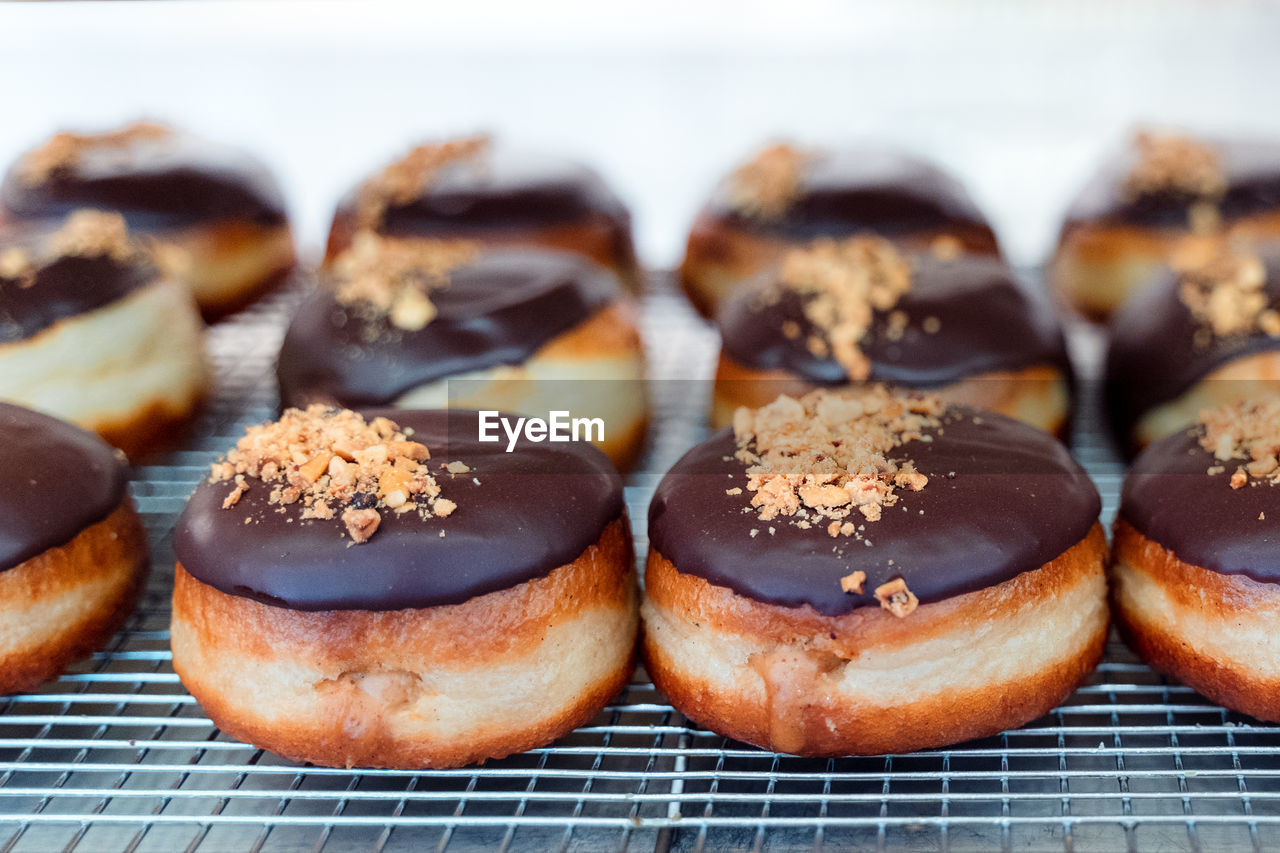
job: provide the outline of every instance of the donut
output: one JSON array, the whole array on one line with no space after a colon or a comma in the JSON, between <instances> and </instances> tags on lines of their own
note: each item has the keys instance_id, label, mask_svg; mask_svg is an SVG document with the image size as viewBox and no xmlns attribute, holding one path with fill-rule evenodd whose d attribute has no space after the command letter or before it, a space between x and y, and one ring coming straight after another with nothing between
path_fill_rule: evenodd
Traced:
<instances>
[{"instance_id":1,"label":"donut","mask_svg":"<svg viewBox=\"0 0 1280 853\"><path fill-rule=\"evenodd\" d=\"M1071 370L1064 340L1048 305L1025 292L1000 258L986 255L900 251L884 237L860 235L839 240L820 238L800 248L789 249L780 261L745 283L726 299L716 319L723 343L716 371L712 420L715 426L729 426L738 407L759 408L784 393L797 398L815 387L833 387L870 380L916 389L931 389L950 401L1001 412L1058 435L1066 432L1071 398Z\"/></svg>"},{"instance_id":2,"label":"donut","mask_svg":"<svg viewBox=\"0 0 1280 853\"><path fill-rule=\"evenodd\" d=\"M1248 139L1202 138L1150 130L1135 133L1127 145L1107 159L1068 208L1051 265L1050 282L1060 300L1088 319L1105 320L1133 294L1143 288L1187 239L1224 238L1258 240L1280 237L1280 142Z\"/></svg>"},{"instance_id":3,"label":"donut","mask_svg":"<svg viewBox=\"0 0 1280 853\"><path fill-rule=\"evenodd\" d=\"M128 466L119 454L91 433L60 420L17 406L0 402L0 623L7 627L0 635L0 694L28 690L59 674L72 662L103 648L132 612L149 566L145 534L127 492Z\"/></svg>"},{"instance_id":4,"label":"donut","mask_svg":"<svg viewBox=\"0 0 1280 853\"><path fill-rule=\"evenodd\" d=\"M573 416L603 421L591 437L622 469L628 466L643 447L648 420L643 347L635 323L637 310L609 271L576 254L533 247L486 247L474 242L381 237L366 231L328 267L322 286L305 299L284 338L277 369L282 405L295 408L318 402L342 407L459 408L508 411L545 419L551 411L571 411Z\"/></svg>"},{"instance_id":5,"label":"donut","mask_svg":"<svg viewBox=\"0 0 1280 853\"><path fill-rule=\"evenodd\" d=\"M1161 437L1178 432L1194 422L1201 410L1280 389L1280 242L1249 248L1210 243L1180 253L1173 266L1162 271L1151 285L1133 296L1114 318L1110 326L1104 380L1108 416L1118 443L1130 455Z\"/></svg>"},{"instance_id":6,"label":"donut","mask_svg":"<svg viewBox=\"0 0 1280 853\"><path fill-rule=\"evenodd\" d=\"M526 444L513 453L477 440L478 416L473 412L389 411L364 418L354 412L315 407L286 411L279 421L251 428L196 490L175 526L176 574L171 632L174 669L217 726L234 737L296 761L337 767L436 768L460 766L545 745L593 717L626 684L632 673L637 623L634 558L619 478L602 453L585 443Z\"/></svg>"},{"instance_id":7,"label":"donut","mask_svg":"<svg viewBox=\"0 0 1280 853\"><path fill-rule=\"evenodd\" d=\"M358 184L341 199L334 216L326 248L326 261L332 261L351 244L356 234L367 229L386 236L472 240L495 246L536 246L580 254L613 271L630 291L640 291L642 278L632 241L630 212L597 171L572 159L513 148L484 135L422 144Z\"/></svg>"},{"instance_id":8,"label":"donut","mask_svg":"<svg viewBox=\"0 0 1280 853\"><path fill-rule=\"evenodd\" d=\"M19 228L0 234L0 399L48 413L99 433L106 440L134 456L156 448L187 422L206 390L207 370L202 344L203 324L187 287L156 266L129 234L120 214L89 210L73 211L57 229Z\"/></svg>"},{"instance_id":9,"label":"donut","mask_svg":"<svg viewBox=\"0 0 1280 853\"><path fill-rule=\"evenodd\" d=\"M935 395L908 396L873 385L842 392L817 389L799 400L783 396L761 409L741 409L733 427L718 432L683 456L660 482L649 509L642 656L653 682L685 716L721 735L771 750L805 756L898 753L988 736L1033 720L1063 700L1093 670L1102 655L1108 628L1104 565L1107 555L1098 495L1084 472L1052 436L1004 416L945 404Z\"/></svg>"},{"instance_id":10,"label":"donut","mask_svg":"<svg viewBox=\"0 0 1280 853\"><path fill-rule=\"evenodd\" d=\"M1275 456L1280 450L1280 399L1273 394L1208 410L1188 428L1155 442L1136 459L1125 480L1113 536L1113 560L1109 571L1114 615L1125 639L1149 665L1197 690L1215 702L1263 720L1280 721L1280 542L1275 526L1280 520L1280 473Z\"/></svg>"},{"instance_id":11,"label":"donut","mask_svg":"<svg viewBox=\"0 0 1280 853\"><path fill-rule=\"evenodd\" d=\"M999 251L994 233L962 185L934 164L895 149L866 144L824 149L778 144L765 147L720 182L693 223L679 277L684 290L696 309L710 318L734 287L780 258L788 250L821 237L841 238L869 231L918 250L940 240L942 245L967 252L996 255Z\"/></svg>"},{"instance_id":12,"label":"donut","mask_svg":"<svg viewBox=\"0 0 1280 853\"><path fill-rule=\"evenodd\" d=\"M295 265L295 250L281 192L271 173L255 158L235 148L216 144L161 124L140 122L99 134L60 133L19 158L0 181L0 218L14 221L59 220L80 207L121 212L132 231L159 243L158 259L188 286L207 317L222 314L241 306L284 277Z\"/></svg>"}]
</instances>

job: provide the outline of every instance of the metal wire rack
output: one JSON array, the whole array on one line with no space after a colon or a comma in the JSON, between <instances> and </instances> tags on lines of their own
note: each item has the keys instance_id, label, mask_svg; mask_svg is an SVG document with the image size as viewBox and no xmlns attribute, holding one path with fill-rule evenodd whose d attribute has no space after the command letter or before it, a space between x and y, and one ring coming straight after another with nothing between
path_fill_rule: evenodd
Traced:
<instances>
[{"instance_id":1,"label":"metal wire rack","mask_svg":"<svg viewBox=\"0 0 1280 853\"><path fill-rule=\"evenodd\" d=\"M275 408L272 362L295 298L288 289L212 328L208 344L218 372L215 395L182 449L137 470L132 489L152 541L154 569L142 606L106 650L33 693L0 699L0 851L183 851L758 850L1256 850L1280 845L1280 730L1218 708L1185 687L1167 683L1113 642L1102 666L1062 707L1021 729L950 749L881 757L810 760L766 753L719 737L682 718L640 674L593 722L546 748L461 771L350 771L294 765L220 734L170 669L168 638L172 522L210 460L234 441L245 425L268 418ZM708 377L715 355L715 337L670 290L659 287L646 303L644 321L654 376ZM679 384L658 385L652 447L626 489L641 554L645 548L644 509L658 477L702 432L702 415ZM1085 405L1074 448L1104 494L1104 522L1112 519L1122 470L1096 428L1097 416ZM1097 361L1098 342L1079 329L1071 337L1087 375Z\"/></svg>"}]
</instances>

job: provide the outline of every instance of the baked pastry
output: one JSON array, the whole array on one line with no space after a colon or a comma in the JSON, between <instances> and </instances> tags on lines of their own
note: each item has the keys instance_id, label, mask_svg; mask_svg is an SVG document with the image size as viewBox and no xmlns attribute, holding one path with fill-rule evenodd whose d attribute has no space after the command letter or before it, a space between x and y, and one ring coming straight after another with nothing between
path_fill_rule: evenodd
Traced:
<instances>
[{"instance_id":1,"label":"baked pastry","mask_svg":"<svg viewBox=\"0 0 1280 853\"><path fill-rule=\"evenodd\" d=\"M720 182L693 224L680 274L681 284L694 306L706 316L713 316L726 296L744 280L778 260L788 250L820 237L843 238L861 232L874 233L919 250L937 241L950 249L990 255L999 254L995 235L963 186L932 163L895 150L865 144L832 149L801 148L786 143L766 147Z\"/></svg>"},{"instance_id":2,"label":"baked pastry","mask_svg":"<svg viewBox=\"0 0 1280 853\"><path fill-rule=\"evenodd\" d=\"M1273 395L1208 410L1191 427L1158 441L1138 457L1125 480L1114 535L1114 553L1110 574L1115 617L1127 641L1149 664L1226 706L1267 721L1280 721L1280 576L1275 526L1280 520L1280 472L1276 462L1280 447L1280 399Z\"/></svg>"},{"instance_id":3,"label":"baked pastry","mask_svg":"<svg viewBox=\"0 0 1280 853\"><path fill-rule=\"evenodd\" d=\"M472 240L495 246L537 246L580 254L617 273L629 290L640 291L641 275L633 245L629 210L595 170L570 159L510 148L485 135L420 145L349 191L339 203L328 238L326 260L330 262L349 246L357 233L367 229L386 236Z\"/></svg>"},{"instance_id":4,"label":"baked pastry","mask_svg":"<svg viewBox=\"0 0 1280 853\"><path fill-rule=\"evenodd\" d=\"M295 266L295 250L281 192L274 178L258 160L237 149L212 143L156 123L139 122L101 134L60 133L20 158L0 182L0 221L59 220L77 208L94 208L121 212L133 232L157 241L157 257L190 288L203 311L210 315L224 313L245 303L282 278Z\"/></svg>"},{"instance_id":5,"label":"baked pastry","mask_svg":"<svg viewBox=\"0 0 1280 853\"><path fill-rule=\"evenodd\" d=\"M277 368L282 405L300 407L316 402L347 407L456 408L508 411L546 419L551 411L570 411L574 417L603 420L590 437L622 468L630 463L643 446L647 422L643 348L635 324L635 308L608 271L577 255L532 247L484 247L474 242L388 238L365 232L331 263L321 287L305 300L285 336Z\"/></svg>"},{"instance_id":6,"label":"baked pastry","mask_svg":"<svg viewBox=\"0 0 1280 853\"><path fill-rule=\"evenodd\" d=\"M86 210L72 213L57 230L25 229L0 237L0 399L43 411L95 431L133 456L153 447L189 418L205 391L207 373L202 343L203 325L187 288L157 267L130 238L120 214Z\"/></svg>"},{"instance_id":7,"label":"baked pastry","mask_svg":"<svg viewBox=\"0 0 1280 853\"><path fill-rule=\"evenodd\" d=\"M1111 323L1105 375L1107 407L1118 442L1131 453L1192 423L1202 409L1280 389L1280 243L1251 249L1235 249L1218 244L1203 244L1209 253L1182 251L1176 267L1167 269L1125 305Z\"/></svg>"},{"instance_id":8,"label":"baked pastry","mask_svg":"<svg viewBox=\"0 0 1280 853\"><path fill-rule=\"evenodd\" d=\"M291 759L325 765L409 768L458 766L544 745L590 719L625 685L632 672L637 620L633 553L619 478L603 455L587 444L522 444L515 453L477 441L478 417L474 412L388 412L369 416L317 407L287 411L279 421L250 429L197 489L175 527L176 576L171 633L174 669L221 730Z\"/></svg>"},{"instance_id":9,"label":"baked pastry","mask_svg":"<svg viewBox=\"0 0 1280 853\"><path fill-rule=\"evenodd\" d=\"M57 419L0 402L0 623L8 627L0 636L0 694L30 689L62 672L68 664L104 646L133 609L149 565L144 531L127 493L127 466L119 454L92 434Z\"/></svg>"},{"instance_id":10,"label":"baked pastry","mask_svg":"<svg viewBox=\"0 0 1280 853\"><path fill-rule=\"evenodd\" d=\"M1013 416L1047 431L1062 434L1067 430L1071 396L1071 370L1064 340L1049 306L1027 294L998 257L934 252L902 253L884 238L862 235L837 241L825 238L788 251L781 261L749 280L726 300L717 318L722 340L714 393L713 424L729 425L738 406L761 407L783 393L796 397L817 386L833 387L869 380L935 391L948 400Z\"/></svg>"},{"instance_id":11,"label":"baked pastry","mask_svg":"<svg viewBox=\"0 0 1280 853\"><path fill-rule=\"evenodd\" d=\"M1253 240L1280 237L1280 143L1245 139L1212 139L1146 131L1135 134L1129 145L1105 162L1068 209L1051 269L1051 280L1058 297L1087 318L1106 319L1134 293L1143 288L1188 238L1242 238Z\"/></svg>"},{"instance_id":12,"label":"baked pastry","mask_svg":"<svg viewBox=\"0 0 1280 853\"><path fill-rule=\"evenodd\" d=\"M662 480L650 505L642 649L646 670L678 710L721 735L780 752L809 756L903 752L985 736L1028 722L1066 698L1099 661L1106 639L1105 536L1097 520L1100 500L1085 473L1053 437L1001 415L945 405L935 396L898 396L879 385L846 392L815 391L798 400L784 396L760 410L742 409L734 424L688 452Z\"/></svg>"}]
</instances>

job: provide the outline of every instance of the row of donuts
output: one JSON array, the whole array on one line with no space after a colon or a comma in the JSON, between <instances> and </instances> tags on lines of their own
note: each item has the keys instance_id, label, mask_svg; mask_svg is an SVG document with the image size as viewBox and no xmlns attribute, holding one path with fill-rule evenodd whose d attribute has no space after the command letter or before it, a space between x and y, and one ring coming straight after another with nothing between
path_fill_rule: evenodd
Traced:
<instances>
[{"instance_id":1,"label":"row of donuts","mask_svg":"<svg viewBox=\"0 0 1280 853\"><path fill-rule=\"evenodd\" d=\"M1227 706L1267 720L1280 720L1275 689L1280 602L1275 526L1280 520L1280 397L1222 407L1142 453L1126 481L1111 556L1098 518L1100 499L1085 473L1052 436L1010 418L876 385L780 398L759 409L740 408L734 422L680 458L659 484L649 509L644 592L639 594L621 481L605 455L587 443L525 444L510 453L477 440L477 413L465 411L290 409L278 420L249 428L197 487L174 529L173 664L183 683L222 731L291 759L332 766L451 767L543 746L593 717L630 679L637 643L649 676L676 708L719 734L777 751L803 755L875 754L946 745L1026 724L1064 700L1098 664L1113 612L1128 641L1152 664ZM0 691L32 688L105 643L128 615L147 574L147 539L126 490L127 466L121 454L84 430L27 409L0 403L0 608L5 616Z\"/></svg>"},{"instance_id":2,"label":"row of donuts","mask_svg":"<svg viewBox=\"0 0 1280 853\"><path fill-rule=\"evenodd\" d=\"M486 137L419 146L358 185L340 202L327 245L323 285L306 299L286 338L278 368L283 403L423 407L452 404L537 414L568 406L608 421L606 452L624 469L642 447L647 423L643 357L631 295L641 286L625 208L594 172L579 165L514 152ZM681 278L694 305L715 312L724 345L717 367L712 420L722 426L739 405L760 406L777 396L869 379L937 391L953 401L999 411L1060 434L1065 430L1072 391L1070 361L1052 313L1000 260L992 231L961 186L934 166L897 153L865 148L822 151L771 145L724 180L694 226ZM60 134L18 160L0 188L0 397L79 422L136 456L188 417L207 387L199 320L183 292L189 286L207 316L244 302L291 267L295 260L278 190L257 161L145 122L99 135ZM1114 322L1107 371L1108 407L1123 444L1134 449L1189 422L1201 408L1240 397L1258 386L1215 379L1273 382L1280 331L1280 250L1263 243L1269 193L1266 147L1139 135L1127 170L1107 169L1111 197L1141 199L1124 208L1077 203L1064 235L1057 269L1080 265L1082 229L1130 268L1161 269ZM1137 223L1164 223L1162 261L1131 257L1107 241L1106 221L1130 236ZM590 380L591 395L571 394L572 382L512 383L515 379ZM1194 197L1187 186L1213 186Z\"/></svg>"}]
</instances>

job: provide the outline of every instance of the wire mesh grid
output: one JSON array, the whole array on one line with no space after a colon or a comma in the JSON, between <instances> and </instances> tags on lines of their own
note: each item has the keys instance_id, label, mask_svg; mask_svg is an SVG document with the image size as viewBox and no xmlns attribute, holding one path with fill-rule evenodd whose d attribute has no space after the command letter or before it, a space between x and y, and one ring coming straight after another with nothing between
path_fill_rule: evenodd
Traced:
<instances>
[{"instance_id":1,"label":"wire mesh grid","mask_svg":"<svg viewBox=\"0 0 1280 853\"><path fill-rule=\"evenodd\" d=\"M1167 683L1114 641L1100 669L1063 706L1024 728L954 748L893 756L815 760L775 755L726 740L682 718L638 671L633 683L589 724L550 746L479 767L450 771L351 771L295 765L220 734L177 680L170 665L168 638L172 522L209 462L251 424L271 416L276 402L271 367L296 293L288 289L212 328L208 344L218 374L215 394L183 448L137 470L132 489L152 542L154 572L140 608L107 649L35 692L4 698L0 722L0 851L84 851L701 850L907 849L912 850L1261 850L1280 845L1280 730L1218 708L1185 687ZM668 287L657 286L642 315L655 377L707 377L715 359L715 337ZM655 395L654 440L626 492L641 555L645 547L645 506L660 473L703 433L703 412L688 399L688 386L658 384ZM1085 404L1074 448L1104 494L1104 522L1113 518L1122 470L1096 428L1097 414ZM1100 349L1087 330L1074 330L1071 343L1088 376Z\"/></svg>"}]
</instances>

